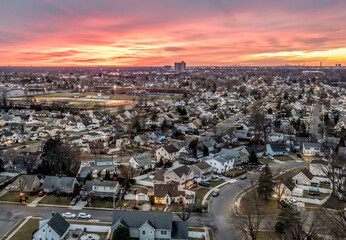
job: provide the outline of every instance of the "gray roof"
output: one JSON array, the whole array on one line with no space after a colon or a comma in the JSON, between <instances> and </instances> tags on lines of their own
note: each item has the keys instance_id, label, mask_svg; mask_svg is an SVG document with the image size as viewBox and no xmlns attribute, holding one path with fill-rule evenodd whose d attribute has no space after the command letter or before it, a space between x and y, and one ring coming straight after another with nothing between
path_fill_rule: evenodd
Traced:
<instances>
[{"instance_id":1,"label":"gray roof","mask_svg":"<svg viewBox=\"0 0 346 240\"><path fill-rule=\"evenodd\" d=\"M57 211L48 222L47 224L61 237L63 236L65 232L69 229L70 225Z\"/></svg>"},{"instance_id":2,"label":"gray roof","mask_svg":"<svg viewBox=\"0 0 346 240\"><path fill-rule=\"evenodd\" d=\"M317 148L321 148L321 144L320 143L316 143L304 142L303 145L303 147L308 147Z\"/></svg>"},{"instance_id":3,"label":"gray roof","mask_svg":"<svg viewBox=\"0 0 346 240\"><path fill-rule=\"evenodd\" d=\"M150 221L151 224L153 228L158 229L163 229L172 230L172 225L173 213L171 212L165 212L145 211L141 211L121 210L114 210L113 214L113 218L112 225L113 226L119 221L120 221L130 228L134 228L137 229L141 227L146 221Z\"/></svg>"},{"instance_id":4,"label":"gray roof","mask_svg":"<svg viewBox=\"0 0 346 240\"><path fill-rule=\"evenodd\" d=\"M97 158L99 159L95 159L95 165L97 166L104 163L109 163L110 161L113 165L113 159L111 158Z\"/></svg>"},{"instance_id":5,"label":"gray roof","mask_svg":"<svg viewBox=\"0 0 346 240\"><path fill-rule=\"evenodd\" d=\"M18 177L13 184L14 185L19 184L19 178L25 183L24 188L25 189L29 189L33 188L34 183L39 180L36 175L22 175Z\"/></svg>"},{"instance_id":6,"label":"gray roof","mask_svg":"<svg viewBox=\"0 0 346 240\"><path fill-rule=\"evenodd\" d=\"M71 177L66 177L50 176L46 176L42 187L45 188L52 189L56 189L60 187L67 187L72 188L74 187L73 184L76 179L77 178Z\"/></svg>"},{"instance_id":7,"label":"gray roof","mask_svg":"<svg viewBox=\"0 0 346 240\"><path fill-rule=\"evenodd\" d=\"M270 146L273 152L286 152L287 150L287 148L285 144L270 144Z\"/></svg>"},{"instance_id":8,"label":"gray roof","mask_svg":"<svg viewBox=\"0 0 346 240\"><path fill-rule=\"evenodd\" d=\"M142 166L150 165L154 164L154 161L150 160L149 156L147 154L144 154L136 156L133 157L134 159L139 165L139 166L143 167Z\"/></svg>"}]
</instances>

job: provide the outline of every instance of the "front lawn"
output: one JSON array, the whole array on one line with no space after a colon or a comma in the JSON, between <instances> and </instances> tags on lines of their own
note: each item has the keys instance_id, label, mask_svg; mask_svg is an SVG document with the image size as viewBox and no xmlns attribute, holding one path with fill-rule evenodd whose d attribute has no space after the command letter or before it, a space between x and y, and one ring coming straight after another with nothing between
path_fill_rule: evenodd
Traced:
<instances>
[{"instance_id":1,"label":"front lawn","mask_svg":"<svg viewBox=\"0 0 346 240\"><path fill-rule=\"evenodd\" d=\"M48 195L44 197L39 203L40 204L58 205L66 205L66 206L70 205L70 203L72 199L71 197L65 197L61 196L60 198L56 196L52 195Z\"/></svg>"},{"instance_id":2,"label":"front lawn","mask_svg":"<svg viewBox=\"0 0 346 240\"><path fill-rule=\"evenodd\" d=\"M113 208L113 201L105 200L94 200L93 202L92 200L91 206L95 207L96 208Z\"/></svg>"},{"instance_id":3,"label":"front lawn","mask_svg":"<svg viewBox=\"0 0 346 240\"><path fill-rule=\"evenodd\" d=\"M259 204L260 208L263 212L263 214L267 215L271 215L278 214L280 211L277 204L277 200L269 196L267 200L264 199L264 197L259 197ZM254 204L255 204L253 196L253 191L256 191L256 187L255 190L252 190L244 195L242 198L240 202L240 212L244 212L249 209L251 209Z\"/></svg>"},{"instance_id":4,"label":"front lawn","mask_svg":"<svg viewBox=\"0 0 346 240\"><path fill-rule=\"evenodd\" d=\"M265 165L267 164L270 165L276 163L272 160L265 158L261 158L257 160L261 162Z\"/></svg>"},{"instance_id":5,"label":"front lawn","mask_svg":"<svg viewBox=\"0 0 346 240\"><path fill-rule=\"evenodd\" d=\"M32 238L32 232L37 229L38 229L39 225L39 219L29 219L13 236L10 240L31 240Z\"/></svg>"},{"instance_id":6,"label":"front lawn","mask_svg":"<svg viewBox=\"0 0 346 240\"><path fill-rule=\"evenodd\" d=\"M296 161L294 159L288 156L274 156L274 158L280 161Z\"/></svg>"},{"instance_id":7,"label":"front lawn","mask_svg":"<svg viewBox=\"0 0 346 240\"><path fill-rule=\"evenodd\" d=\"M211 187L215 187L225 182L224 180L211 180L207 181L209 182Z\"/></svg>"},{"instance_id":8,"label":"front lawn","mask_svg":"<svg viewBox=\"0 0 346 240\"><path fill-rule=\"evenodd\" d=\"M20 193L18 192L7 192L6 194L0 197L0 201L19 202L20 202ZM25 193L24 197L28 197L29 198L25 201L28 203L30 203L37 197L35 196L30 196L30 194L29 193Z\"/></svg>"},{"instance_id":9,"label":"front lawn","mask_svg":"<svg viewBox=\"0 0 346 240\"><path fill-rule=\"evenodd\" d=\"M202 203L203 198L210 189L202 187L200 188L196 191L195 200L196 203Z\"/></svg>"}]
</instances>

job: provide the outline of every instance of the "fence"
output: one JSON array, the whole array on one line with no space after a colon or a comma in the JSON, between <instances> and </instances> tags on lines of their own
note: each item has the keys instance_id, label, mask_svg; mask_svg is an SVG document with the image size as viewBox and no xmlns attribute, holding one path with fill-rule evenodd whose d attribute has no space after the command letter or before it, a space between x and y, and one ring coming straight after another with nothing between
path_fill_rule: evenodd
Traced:
<instances>
[{"instance_id":1,"label":"fence","mask_svg":"<svg viewBox=\"0 0 346 240\"><path fill-rule=\"evenodd\" d=\"M332 192L332 191L331 189L321 188L314 187L302 185L296 185L297 188L299 188L309 191L310 187L311 188L319 189L319 192L328 194Z\"/></svg>"},{"instance_id":2,"label":"fence","mask_svg":"<svg viewBox=\"0 0 346 240\"><path fill-rule=\"evenodd\" d=\"M294 196L290 197L296 200L301 202L314 204L319 205L323 205L330 197L330 195L328 195L328 196L321 200L317 199L313 199L298 197L292 197Z\"/></svg>"},{"instance_id":3,"label":"fence","mask_svg":"<svg viewBox=\"0 0 346 240\"><path fill-rule=\"evenodd\" d=\"M205 233L203 232L199 232L189 231L188 233L188 237L191 238L201 238L205 236Z\"/></svg>"},{"instance_id":4,"label":"fence","mask_svg":"<svg viewBox=\"0 0 346 240\"><path fill-rule=\"evenodd\" d=\"M110 228L109 226L105 226L91 225L72 224L71 224L69 229L71 230L82 229L86 229L86 232L108 232Z\"/></svg>"}]
</instances>

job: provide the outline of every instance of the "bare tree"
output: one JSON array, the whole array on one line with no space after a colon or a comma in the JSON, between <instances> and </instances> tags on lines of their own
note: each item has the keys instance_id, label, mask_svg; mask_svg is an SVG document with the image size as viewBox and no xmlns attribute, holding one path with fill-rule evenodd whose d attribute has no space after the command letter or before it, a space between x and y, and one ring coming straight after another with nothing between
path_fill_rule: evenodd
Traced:
<instances>
[{"instance_id":1,"label":"bare tree","mask_svg":"<svg viewBox=\"0 0 346 240\"><path fill-rule=\"evenodd\" d=\"M183 221L187 221L189 219L192 212L192 207L188 206L186 206L186 205L182 203L178 205L175 208L175 212L179 218Z\"/></svg>"},{"instance_id":2,"label":"bare tree","mask_svg":"<svg viewBox=\"0 0 346 240\"><path fill-rule=\"evenodd\" d=\"M265 146L266 144L267 138L271 130L271 120L266 118L264 114L258 110L257 110L253 112L249 121L250 126L253 128L255 135L255 139L260 143L261 138L263 138L264 144Z\"/></svg>"},{"instance_id":3,"label":"bare tree","mask_svg":"<svg viewBox=\"0 0 346 240\"><path fill-rule=\"evenodd\" d=\"M260 203L260 197L258 193L255 189L255 185L254 180L250 179L251 183L251 187L246 190L248 198L247 201L243 201L244 206L240 209L242 209L239 215L235 214L234 219L234 223L236 227L253 240L256 240L260 229L261 223L262 225L265 218L265 215Z\"/></svg>"}]
</instances>

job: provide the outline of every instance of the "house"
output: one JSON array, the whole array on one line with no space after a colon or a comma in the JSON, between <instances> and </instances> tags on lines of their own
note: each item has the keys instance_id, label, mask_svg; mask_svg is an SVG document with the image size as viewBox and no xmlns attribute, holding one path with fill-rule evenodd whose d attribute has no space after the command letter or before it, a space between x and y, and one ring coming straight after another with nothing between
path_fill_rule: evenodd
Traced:
<instances>
[{"instance_id":1,"label":"house","mask_svg":"<svg viewBox=\"0 0 346 240\"><path fill-rule=\"evenodd\" d=\"M209 153L213 151L214 151L214 146L212 142L210 141L203 141L203 146L207 148Z\"/></svg>"},{"instance_id":2,"label":"house","mask_svg":"<svg viewBox=\"0 0 346 240\"><path fill-rule=\"evenodd\" d=\"M217 154L219 155L212 156L205 158L204 157L204 161L210 165L212 167L212 171L217 173L220 174L227 172L234 168L235 161L235 157L229 155Z\"/></svg>"},{"instance_id":3,"label":"house","mask_svg":"<svg viewBox=\"0 0 346 240\"><path fill-rule=\"evenodd\" d=\"M239 148L229 149L224 148L217 154L223 156L233 157L234 159L234 164L237 165L239 165L248 162L249 158L248 159L248 155L246 151L244 153L243 148L244 147L237 147Z\"/></svg>"},{"instance_id":4,"label":"house","mask_svg":"<svg viewBox=\"0 0 346 240\"><path fill-rule=\"evenodd\" d=\"M165 138L165 136L161 130L160 131L152 132L154 133L150 134L150 139L157 143L161 143Z\"/></svg>"},{"instance_id":5,"label":"house","mask_svg":"<svg viewBox=\"0 0 346 240\"><path fill-rule=\"evenodd\" d=\"M312 160L309 164L309 169L312 175L313 174L315 176L326 176L328 175L329 169L328 165L329 165L328 161L322 160Z\"/></svg>"},{"instance_id":6,"label":"house","mask_svg":"<svg viewBox=\"0 0 346 240\"><path fill-rule=\"evenodd\" d=\"M153 180L153 184L161 184L165 183L165 181L164 174L167 172L163 169L156 169L154 175Z\"/></svg>"},{"instance_id":7,"label":"house","mask_svg":"<svg viewBox=\"0 0 346 240\"><path fill-rule=\"evenodd\" d=\"M155 199L155 204L164 204L169 205L172 203L180 203L180 202L185 204L186 202L185 196L185 192L180 190L179 185L179 183L173 181L166 184L155 184L153 190L153 195Z\"/></svg>"},{"instance_id":8,"label":"house","mask_svg":"<svg viewBox=\"0 0 346 240\"><path fill-rule=\"evenodd\" d=\"M263 149L259 149L255 146L250 146L252 147L245 147L245 149L249 156L252 153L250 152L254 152L255 153L257 157L262 157L265 152L265 150Z\"/></svg>"},{"instance_id":9,"label":"house","mask_svg":"<svg viewBox=\"0 0 346 240\"><path fill-rule=\"evenodd\" d=\"M284 134L282 133L271 133L267 136L269 137L267 138L269 142L282 142L284 139Z\"/></svg>"},{"instance_id":10,"label":"house","mask_svg":"<svg viewBox=\"0 0 346 240\"><path fill-rule=\"evenodd\" d=\"M104 143L100 142L91 142L87 144L87 148L90 153L95 154L100 154L105 153L109 151L109 149L104 146Z\"/></svg>"},{"instance_id":11,"label":"house","mask_svg":"<svg viewBox=\"0 0 346 240\"><path fill-rule=\"evenodd\" d=\"M316 143L304 142L303 145L303 155L306 156L312 156L319 155L321 152L321 145L320 143Z\"/></svg>"},{"instance_id":12,"label":"house","mask_svg":"<svg viewBox=\"0 0 346 240\"><path fill-rule=\"evenodd\" d=\"M285 144L267 144L266 146L266 150L267 154L274 156L281 155L287 155L288 153L287 148Z\"/></svg>"},{"instance_id":13,"label":"house","mask_svg":"<svg viewBox=\"0 0 346 240\"><path fill-rule=\"evenodd\" d=\"M189 189L193 187L194 185L194 174L192 170L188 167L185 165L179 165L181 166L176 166L165 172L163 176L164 176L164 183L168 183L172 181L178 182L180 187L181 188L185 189Z\"/></svg>"},{"instance_id":14,"label":"house","mask_svg":"<svg viewBox=\"0 0 346 240\"><path fill-rule=\"evenodd\" d=\"M160 161L162 159L169 160L173 161L172 160L176 159L179 155L179 150L173 145L165 145L156 150L156 155L157 161Z\"/></svg>"},{"instance_id":15,"label":"house","mask_svg":"<svg viewBox=\"0 0 346 240\"><path fill-rule=\"evenodd\" d=\"M141 146L146 145L150 142L150 137L146 134L141 134L143 135L139 135L134 138L135 142L136 142L141 145Z\"/></svg>"},{"instance_id":16,"label":"house","mask_svg":"<svg viewBox=\"0 0 346 240\"><path fill-rule=\"evenodd\" d=\"M11 185L11 190L13 191L28 192L32 192L36 190L40 187L40 182L37 176L38 175L20 175Z\"/></svg>"},{"instance_id":17,"label":"house","mask_svg":"<svg viewBox=\"0 0 346 240\"><path fill-rule=\"evenodd\" d=\"M107 170L110 174L114 174L116 166L114 163L112 158L98 158L93 161L90 161L89 163L91 170L92 176L95 177L101 176L106 174Z\"/></svg>"},{"instance_id":18,"label":"house","mask_svg":"<svg viewBox=\"0 0 346 240\"><path fill-rule=\"evenodd\" d=\"M54 213L53 211L53 213L46 216L42 218L39 222L39 228L33 235L33 239L36 240L60 240L64 239L68 232L70 227L70 225L58 212Z\"/></svg>"},{"instance_id":19,"label":"house","mask_svg":"<svg viewBox=\"0 0 346 240\"><path fill-rule=\"evenodd\" d=\"M312 186L310 185L317 186L319 183L320 182L316 180L315 181L314 176L308 169L304 168L304 169L292 178L295 184L299 185L303 185Z\"/></svg>"},{"instance_id":20,"label":"house","mask_svg":"<svg viewBox=\"0 0 346 240\"><path fill-rule=\"evenodd\" d=\"M133 168L137 169L141 169L145 170L150 169L154 169L155 165L155 162L151 160L147 154L145 152L144 154L132 157L131 158L129 162L129 163Z\"/></svg>"},{"instance_id":21,"label":"house","mask_svg":"<svg viewBox=\"0 0 346 240\"><path fill-rule=\"evenodd\" d=\"M48 193L51 192L56 191L60 191L67 194L72 194L79 191L78 190L79 184L76 178L72 177L49 176L48 176L46 176L44 180L44 182L42 186L43 190Z\"/></svg>"},{"instance_id":22,"label":"house","mask_svg":"<svg viewBox=\"0 0 346 240\"><path fill-rule=\"evenodd\" d=\"M188 221L173 221L173 213L169 212L149 211L140 211L118 210L114 210L112 223L111 230L111 239L113 236L114 230L121 225L130 229L130 237L134 239L145 240L165 239L170 240L188 240Z\"/></svg>"},{"instance_id":23,"label":"house","mask_svg":"<svg viewBox=\"0 0 346 240\"><path fill-rule=\"evenodd\" d=\"M275 187L274 191L276 195L281 197L282 198L280 199L285 198L292 196L301 197L303 196L303 189L297 188L295 184L290 180L286 180L277 187Z\"/></svg>"},{"instance_id":24,"label":"house","mask_svg":"<svg viewBox=\"0 0 346 240\"><path fill-rule=\"evenodd\" d=\"M206 162L200 162L198 163L190 166L190 169L194 172L195 180L198 183L202 181L207 181L211 179L212 179L212 169L211 165L210 165Z\"/></svg>"},{"instance_id":25,"label":"house","mask_svg":"<svg viewBox=\"0 0 346 240\"><path fill-rule=\"evenodd\" d=\"M144 201L149 201L148 190L149 189L143 188L137 188L132 190L124 196L124 199L127 200Z\"/></svg>"},{"instance_id":26,"label":"house","mask_svg":"<svg viewBox=\"0 0 346 240\"><path fill-rule=\"evenodd\" d=\"M113 197L117 195L119 191L119 183L116 181L111 181L95 179L91 179L93 180L88 180L85 182L84 189L85 192L91 193L98 197L104 198L105 197Z\"/></svg>"}]
</instances>

